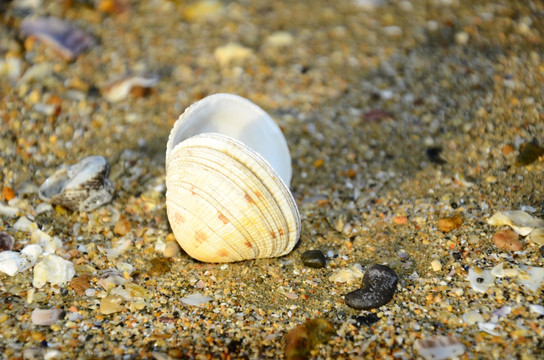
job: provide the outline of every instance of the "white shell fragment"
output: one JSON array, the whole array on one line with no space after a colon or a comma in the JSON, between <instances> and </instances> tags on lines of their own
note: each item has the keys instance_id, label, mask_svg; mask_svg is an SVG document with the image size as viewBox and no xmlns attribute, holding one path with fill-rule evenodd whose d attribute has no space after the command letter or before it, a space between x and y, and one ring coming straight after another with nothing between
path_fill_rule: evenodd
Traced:
<instances>
[{"instance_id":1,"label":"white shell fragment","mask_svg":"<svg viewBox=\"0 0 544 360\"><path fill-rule=\"evenodd\" d=\"M33 325L48 326L52 325L60 318L63 313L62 309L53 308L51 309L34 309L31 315L31 320Z\"/></svg>"},{"instance_id":2,"label":"white shell fragment","mask_svg":"<svg viewBox=\"0 0 544 360\"><path fill-rule=\"evenodd\" d=\"M195 259L208 262L230 262L251 259L282 256L290 252L298 240L300 233L300 218L295 201L288 187L291 179L291 160L286 142L281 131L270 116L256 105L241 97L227 94L215 94L195 103L182 114L170 133L166 154L166 204L169 221L176 239L182 248Z\"/></svg>"},{"instance_id":3,"label":"white shell fragment","mask_svg":"<svg viewBox=\"0 0 544 360\"><path fill-rule=\"evenodd\" d=\"M473 325L477 323L485 321L483 317L478 310L473 310L466 313L462 316L464 322L468 325Z\"/></svg>"},{"instance_id":4,"label":"white shell fragment","mask_svg":"<svg viewBox=\"0 0 544 360\"><path fill-rule=\"evenodd\" d=\"M494 284L495 276L492 275L490 270L483 270L474 268L470 268L468 274L468 279L473 290L478 292L485 293L490 286Z\"/></svg>"},{"instance_id":5,"label":"white shell fragment","mask_svg":"<svg viewBox=\"0 0 544 360\"><path fill-rule=\"evenodd\" d=\"M494 226L500 226L505 225L509 226L520 235L525 236L529 235L535 228L544 229L544 220L539 219L534 217L528 213L524 211L518 210L512 210L510 211L498 212L488 219L487 223Z\"/></svg>"},{"instance_id":6,"label":"white shell fragment","mask_svg":"<svg viewBox=\"0 0 544 360\"><path fill-rule=\"evenodd\" d=\"M181 297L181 302L187 305L196 306L206 303L212 300L212 298L198 293L194 293L182 298Z\"/></svg>"},{"instance_id":7,"label":"white shell fragment","mask_svg":"<svg viewBox=\"0 0 544 360\"><path fill-rule=\"evenodd\" d=\"M102 90L102 94L108 101L113 102L117 102L126 99L130 93L133 88L150 88L154 86L158 81L158 77L152 76L147 77L134 75L129 75L113 81L109 84Z\"/></svg>"},{"instance_id":8,"label":"white shell fragment","mask_svg":"<svg viewBox=\"0 0 544 360\"><path fill-rule=\"evenodd\" d=\"M358 281L363 278L364 274L363 270L361 265L357 263L347 268L343 268L335 270L328 279L332 282L344 283L348 283Z\"/></svg>"},{"instance_id":9,"label":"white shell fragment","mask_svg":"<svg viewBox=\"0 0 544 360\"><path fill-rule=\"evenodd\" d=\"M66 167L62 167L57 171L42 184L39 190L39 195L41 199L52 203L61 205L69 209L74 210L88 212L93 210L100 206L110 202L113 196L114 189L109 179L109 165L106 159L101 156L90 156L71 166Z\"/></svg>"},{"instance_id":10,"label":"white shell fragment","mask_svg":"<svg viewBox=\"0 0 544 360\"><path fill-rule=\"evenodd\" d=\"M462 355L465 351L465 346L452 336L432 336L428 338L415 340L415 348L424 359L429 360L441 360L450 359L454 357Z\"/></svg>"},{"instance_id":11,"label":"white shell fragment","mask_svg":"<svg viewBox=\"0 0 544 360\"><path fill-rule=\"evenodd\" d=\"M14 251L4 251L0 253L0 271L10 276L15 276L19 272L23 271L30 266L28 261L19 253Z\"/></svg>"},{"instance_id":12,"label":"white shell fragment","mask_svg":"<svg viewBox=\"0 0 544 360\"><path fill-rule=\"evenodd\" d=\"M72 262L65 260L59 256L50 254L43 257L34 267L34 271L33 286L37 288L43 287L46 283L59 284L65 283L71 280L75 274L75 271Z\"/></svg>"},{"instance_id":13,"label":"white shell fragment","mask_svg":"<svg viewBox=\"0 0 544 360\"><path fill-rule=\"evenodd\" d=\"M520 274L518 281L519 283L527 288L533 292L536 293L544 281L544 268L540 267L530 266L521 266L521 269L527 274Z\"/></svg>"}]
</instances>

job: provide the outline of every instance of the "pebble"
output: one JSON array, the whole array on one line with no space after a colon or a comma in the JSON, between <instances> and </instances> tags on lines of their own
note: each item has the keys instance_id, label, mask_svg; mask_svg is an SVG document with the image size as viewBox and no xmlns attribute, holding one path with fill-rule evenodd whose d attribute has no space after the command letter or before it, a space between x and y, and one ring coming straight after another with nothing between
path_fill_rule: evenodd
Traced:
<instances>
[{"instance_id":1,"label":"pebble","mask_svg":"<svg viewBox=\"0 0 544 360\"><path fill-rule=\"evenodd\" d=\"M31 233L38 228L36 223L33 222L24 216L21 216L15 223L13 226L13 229L24 232Z\"/></svg>"},{"instance_id":2,"label":"pebble","mask_svg":"<svg viewBox=\"0 0 544 360\"><path fill-rule=\"evenodd\" d=\"M113 232L118 235L123 236L125 236L131 229L131 222L125 219L119 219L121 220L117 221L114 227Z\"/></svg>"},{"instance_id":3,"label":"pebble","mask_svg":"<svg viewBox=\"0 0 544 360\"><path fill-rule=\"evenodd\" d=\"M46 233L39 229L35 229L32 233L32 242L37 244L42 247L44 253L55 253L59 249L63 247L62 241L57 237L52 237Z\"/></svg>"},{"instance_id":4,"label":"pebble","mask_svg":"<svg viewBox=\"0 0 544 360\"><path fill-rule=\"evenodd\" d=\"M30 266L28 262L20 253L13 251L4 251L0 253L0 271L10 276L14 276L18 273L24 270Z\"/></svg>"},{"instance_id":5,"label":"pebble","mask_svg":"<svg viewBox=\"0 0 544 360\"><path fill-rule=\"evenodd\" d=\"M28 260L30 266L34 266L34 265L43 252L43 250L41 246L37 244L28 244L30 245L26 245L21 251L21 254L24 258Z\"/></svg>"},{"instance_id":6,"label":"pebble","mask_svg":"<svg viewBox=\"0 0 544 360\"><path fill-rule=\"evenodd\" d=\"M64 313L62 309L52 308L50 309L33 309L31 316L32 325L49 326L55 323L62 315Z\"/></svg>"},{"instance_id":7,"label":"pebble","mask_svg":"<svg viewBox=\"0 0 544 360\"><path fill-rule=\"evenodd\" d=\"M212 300L212 298L207 296L205 296L199 293L194 293L182 298L181 297L181 302L187 305L196 306L206 303Z\"/></svg>"},{"instance_id":8,"label":"pebble","mask_svg":"<svg viewBox=\"0 0 544 360\"><path fill-rule=\"evenodd\" d=\"M28 17L22 21L20 27L20 31L26 36L32 36L54 49L61 57L68 61L74 60L79 54L95 44L94 39L83 31L76 28L68 22L54 17L44 17L32 18Z\"/></svg>"},{"instance_id":9,"label":"pebble","mask_svg":"<svg viewBox=\"0 0 544 360\"><path fill-rule=\"evenodd\" d=\"M494 244L500 249L512 251L521 251L523 248L523 244L519 239L519 235L514 231L509 229L507 230L500 230L495 233L492 238Z\"/></svg>"},{"instance_id":10,"label":"pebble","mask_svg":"<svg viewBox=\"0 0 544 360\"><path fill-rule=\"evenodd\" d=\"M345 283L353 282L363 277L364 273L363 274L362 268L360 264L354 264L348 268L344 268L335 270L328 279L332 282Z\"/></svg>"},{"instance_id":11,"label":"pebble","mask_svg":"<svg viewBox=\"0 0 544 360\"><path fill-rule=\"evenodd\" d=\"M422 357L427 360L443 360L453 358L462 355L465 351L465 346L461 343L453 336L432 336L425 339L418 339L415 343L415 348Z\"/></svg>"},{"instance_id":12,"label":"pebble","mask_svg":"<svg viewBox=\"0 0 544 360\"><path fill-rule=\"evenodd\" d=\"M540 247L539 250L541 256L544 257L544 245Z\"/></svg>"},{"instance_id":13,"label":"pebble","mask_svg":"<svg viewBox=\"0 0 544 360\"><path fill-rule=\"evenodd\" d=\"M466 313L462 316L464 322L468 325L473 325L477 323L485 321L483 317L478 310L473 310Z\"/></svg>"},{"instance_id":14,"label":"pebble","mask_svg":"<svg viewBox=\"0 0 544 360\"><path fill-rule=\"evenodd\" d=\"M539 315L544 315L544 306L540 305L532 304L529 305L529 310L532 312L537 313Z\"/></svg>"},{"instance_id":15,"label":"pebble","mask_svg":"<svg viewBox=\"0 0 544 360\"><path fill-rule=\"evenodd\" d=\"M242 62L247 59L253 55L253 50L249 48L243 46L237 43L230 43L219 47L214 50L214 56L218 62L221 67L225 67L233 64Z\"/></svg>"},{"instance_id":16,"label":"pebble","mask_svg":"<svg viewBox=\"0 0 544 360\"><path fill-rule=\"evenodd\" d=\"M438 224L438 226L439 230L445 233L449 232L461 226L463 222L462 218L460 214L459 214L452 215L454 216L439 219Z\"/></svg>"},{"instance_id":17,"label":"pebble","mask_svg":"<svg viewBox=\"0 0 544 360\"><path fill-rule=\"evenodd\" d=\"M121 296L117 295L109 295L101 299L100 306L100 313L107 315L110 314L122 311L125 307L125 306L121 304L125 301Z\"/></svg>"},{"instance_id":18,"label":"pebble","mask_svg":"<svg viewBox=\"0 0 544 360\"><path fill-rule=\"evenodd\" d=\"M287 333L285 337L286 346L285 347L285 360L300 360L309 359L312 351L319 344L327 342L335 333L334 327L330 321L322 318L306 320L303 324L297 326Z\"/></svg>"},{"instance_id":19,"label":"pebble","mask_svg":"<svg viewBox=\"0 0 544 360\"><path fill-rule=\"evenodd\" d=\"M37 288L43 287L46 283L57 284L62 284L70 281L75 274L75 271L72 262L68 261L57 255L50 254L44 256L34 267L34 271L33 286Z\"/></svg>"},{"instance_id":20,"label":"pebble","mask_svg":"<svg viewBox=\"0 0 544 360\"><path fill-rule=\"evenodd\" d=\"M4 216L5 217L12 218L17 216L19 212L19 209L15 207L8 206L1 203L0 204L0 215Z\"/></svg>"},{"instance_id":21,"label":"pebble","mask_svg":"<svg viewBox=\"0 0 544 360\"><path fill-rule=\"evenodd\" d=\"M223 5L220 1L212 0L200 0L185 7L183 11L183 15L185 19L191 22L196 21L200 21L212 18L219 15L223 10Z\"/></svg>"},{"instance_id":22,"label":"pebble","mask_svg":"<svg viewBox=\"0 0 544 360\"><path fill-rule=\"evenodd\" d=\"M434 270L432 271L438 272L442 270L442 265L440 261L438 260L435 260L431 261L431 268Z\"/></svg>"},{"instance_id":23,"label":"pebble","mask_svg":"<svg viewBox=\"0 0 544 360\"><path fill-rule=\"evenodd\" d=\"M305 266L318 269L326 266L326 258L324 254L321 250L309 250L304 252L301 256L302 261Z\"/></svg>"},{"instance_id":24,"label":"pebble","mask_svg":"<svg viewBox=\"0 0 544 360\"><path fill-rule=\"evenodd\" d=\"M0 231L0 252L2 252L8 250L8 251L12 250L14 243L14 238L9 233L2 231Z\"/></svg>"},{"instance_id":25,"label":"pebble","mask_svg":"<svg viewBox=\"0 0 544 360\"><path fill-rule=\"evenodd\" d=\"M64 166L59 169L40 186L39 193L40 198L51 203L60 205L75 211L89 212L111 201L114 192L114 188L109 179L109 163L103 156L88 156L72 166Z\"/></svg>"},{"instance_id":26,"label":"pebble","mask_svg":"<svg viewBox=\"0 0 544 360\"><path fill-rule=\"evenodd\" d=\"M384 265L377 264L370 267L365 273L363 279L361 288L345 295L345 299L346 305L359 310L367 310L380 307L391 301L396 291L398 282L398 277L394 270Z\"/></svg>"},{"instance_id":27,"label":"pebble","mask_svg":"<svg viewBox=\"0 0 544 360\"><path fill-rule=\"evenodd\" d=\"M524 166L529 165L536 161L540 156L544 155L544 148L533 142L523 144L519 154L516 160L517 164Z\"/></svg>"},{"instance_id":28,"label":"pebble","mask_svg":"<svg viewBox=\"0 0 544 360\"><path fill-rule=\"evenodd\" d=\"M285 31L278 31L269 35L265 40L265 45L273 47L283 47L290 46L294 42L294 38L293 37L289 32Z\"/></svg>"},{"instance_id":29,"label":"pebble","mask_svg":"<svg viewBox=\"0 0 544 360\"><path fill-rule=\"evenodd\" d=\"M495 278L489 270L482 270L478 268L470 268L467 277L473 290L478 292L485 293L490 286L494 283Z\"/></svg>"},{"instance_id":30,"label":"pebble","mask_svg":"<svg viewBox=\"0 0 544 360\"><path fill-rule=\"evenodd\" d=\"M181 249L177 241L173 240L174 241L171 240L166 242L166 244L165 248L163 252L163 256L167 258L171 258L179 254Z\"/></svg>"}]
</instances>

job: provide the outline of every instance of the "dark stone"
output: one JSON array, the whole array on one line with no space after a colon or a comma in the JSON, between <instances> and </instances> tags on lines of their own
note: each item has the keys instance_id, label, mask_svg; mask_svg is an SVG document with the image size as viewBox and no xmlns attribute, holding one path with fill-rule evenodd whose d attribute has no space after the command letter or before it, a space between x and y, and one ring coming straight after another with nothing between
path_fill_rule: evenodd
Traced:
<instances>
[{"instance_id":1,"label":"dark stone","mask_svg":"<svg viewBox=\"0 0 544 360\"><path fill-rule=\"evenodd\" d=\"M377 264L370 267L365 273L363 279L361 288L345 295L345 299L346 305L359 310L367 310L380 307L391 301L397 288L398 281L398 277L394 270L384 265Z\"/></svg>"},{"instance_id":2,"label":"dark stone","mask_svg":"<svg viewBox=\"0 0 544 360\"><path fill-rule=\"evenodd\" d=\"M541 246L539 249L539 251L542 257L544 257L544 246Z\"/></svg>"},{"instance_id":3,"label":"dark stone","mask_svg":"<svg viewBox=\"0 0 544 360\"><path fill-rule=\"evenodd\" d=\"M370 326L379 321L379 320L378 316L374 313L371 313L365 316L356 316L355 319L356 321L358 326L364 325L366 326Z\"/></svg>"},{"instance_id":4,"label":"dark stone","mask_svg":"<svg viewBox=\"0 0 544 360\"><path fill-rule=\"evenodd\" d=\"M0 235L0 252L12 250L14 243L14 238L9 234L1 230Z\"/></svg>"},{"instance_id":5,"label":"dark stone","mask_svg":"<svg viewBox=\"0 0 544 360\"><path fill-rule=\"evenodd\" d=\"M429 160L433 163L441 165L446 163L446 161L442 159L440 155L441 155L442 149L441 147L430 147L426 149L426 154Z\"/></svg>"},{"instance_id":6,"label":"dark stone","mask_svg":"<svg viewBox=\"0 0 544 360\"><path fill-rule=\"evenodd\" d=\"M544 148L540 147L533 139L533 142L527 143L523 145L517 158L516 161L518 164L523 166L528 165L536 161L540 156L544 155Z\"/></svg>"},{"instance_id":7,"label":"dark stone","mask_svg":"<svg viewBox=\"0 0 544 360\"><path fill-rule=\"evenodd\" d=\"M304 265L308 267L315 268L322 268L326 266L326 258L324 254L321 250L309 250L305 252L301 255L301 259Z\"/></svg>"}]
</instances>

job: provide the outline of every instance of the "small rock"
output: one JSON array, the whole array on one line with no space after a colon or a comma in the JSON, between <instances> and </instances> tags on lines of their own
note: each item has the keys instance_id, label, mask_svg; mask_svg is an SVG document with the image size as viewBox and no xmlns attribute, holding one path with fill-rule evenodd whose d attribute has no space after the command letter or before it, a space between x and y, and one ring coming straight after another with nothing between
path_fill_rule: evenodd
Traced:
<instances>
[{"instance_id":1,"label":"small rock","mask_svg":"<svg viewBox=\"0 0 544 360\"><path fill-rule=\"evenodd\" d=\"M462 218L460 214L456 214L450 217L444 218L443 218L438 221L438 226L439 230L445 233L449 232L461 226L463 222Z\"/></svg>"},{"instance_id":2,"label":"small rock","mask_svg":"<svg viewBox=\"0 0 544 360\"><path fill-rule=\"evenodd\" d=\"M183 11L183 15L185 19L191 22L196 21L201 21L212 18L217 16L223 12L223 5L220 1L214 0L200 0L189 5L185 7Z\"/></svg>"},{"instance_id":3,"label":"small rock","mask_svg":"<svg viewBox=\"0 0 544 360\"><path fill-rule=\"evenodd\" d=\"M531 304L529 306L530 311L535 313L539 315L544 315L544 306L541 305Z\"/></svg>"},{"instance_id":4,"label":"small rock","mask_svg":"<svg viewBox=\"0 0 544 360\"><path fill-rule=\"evenodd\" d=\"M509 229L507 230L502 230L498 231L493 235L492 239L494 244L500 249L512 251L521 251L523 248L523 244L519 239L519 235L514 231Z\"/></svg>"},{"instance_id":5,"label":"small rock","mask_svg":"<svg viewBox=\"0 0 544 360\"><path fill-rule=\"evenodd\" d=\"M491 274L496 277L501 278L508 277L513 278L518 276L520 271L516 268L509 268L505 269L504 267L505 263L503 262L504 263L500 263L492 268L491 270Z\"/></svg>"},{"instance_id":6,"label":"small rock","mask_svg":"<svg viewBox=\"0 0 544 360\"><path fill-rule=\"evenodd\" d=\"M363 274L362 268L360 264L354 264L348 268L344 268L335 270L329 278L330 281L333 282L346 283L353 282L363 277L364 273Z\"/></svg>"},{"instance_id":7,"label":"small rock","mask_svg":"<svg viewBox=\"0 0 544 360\"><path fill-rule=\"evenodd\" d=\"M304 252L301 256L302 261L305 266L318 269L318 268L322 268L326 266L326 258L324 254L321 250L309 250Z\"/></svg>"},{"instance_id":8,"label":"small rock","mask_svg":"<svg viewBox=\"0 0 544 360\"><path fill-rule=\"evenodd\" d=\"M506 225L511 227L515 231L519 234L523 236L529 235L536 228L544 229L544 221L540 219L534 217L528 213L524 211L518 210L512 210L508 211L503 211L495 213L492 217L487 220L488 225L499 226Z\"/></svg>"},{"instance_id":9,"label":"small rock","mask_svg":"<svg viewBox=\"0 0 544 360\"><path fill-rule=\"evenodd\" d=\"M242 62L252 56L253 56L253 50L249 48L243 46L237 43L229 43L225 45L217 48L214 50L214 55L219 64L223 67L228 66L232 64Z\"/></svg>"},{"instance_id":10,"label":"small rock","mask_svg":"<svg viewBox=\"0 0 544 360\"><path fill-rule=\"evenodd\" d=\"M37 224L31 221L27 218L25 216L21 216L15 223L13 227L15 230L24 232L31 233L38 228Z\"/></svg>"},{"instance_id":11,"label":"small rock","mask_svg":"<svg viewBox=\"0 0 544 360\"><path fill-rule=\"evenodd\" d=\"M539 250L541 256L544 257L544 245L540 247Z\"/></svg>"},{"instance_id":12,"label":"small rock","mask_svg":"<svg viewBox=\"0 0 544 360\"><path fill-rule=\"evenodd\" d=\"M462 355L465 351L465 346L452 336L432 336L428 338L415 340L415 348L424 359L429 360L444 360L453 358Z\"/></svg>"},{"instance_id":13,"label":"small rock","mask_svg":"<svg viewBox=\"0 0 544 360\"><path fill-rule=\"evenodd\" d=\"M271 34L267 37L265 41L265 45L273 47L284 47L289 46L294 42L294 38L293 37L289 32L285 31L278 31Z\"/></svg>"},{"instance_id":14,"label":"small rock","mask_svg":"<svg viewBox=\"0 0 544 360\"><path fill-rule=\"evenodd\" d=\"M37 288L41 288L47 283L58 284L62 284L70 281L75 274L75 271L72 262L68 261L57 255L50 254L43 257L34 267L34 271L33 286Z\"/></svg>"},{"instance_id":15,"label":"small rock","mask_svg":"<svg viewBox=\"0 0 544 360\"><path fill-rule=\"evenodd\" d=\"M432 267L433 271L438 272L442 270L442 265L440 261L438 260L433 260L431 263L431 269Z\"/></svg>"},{"instance_id":16,"label":"small rock","mask_svg":"<svg viewBox=\"0 0 544 360\"><path fill-rule=\"evenodd\" d=\"M64 313L62 309L53 308L51 309L34 309L31 315L31 320L33 325L48 326L53 325L61 316Z\"/></svg>"},{"instance_id":17,"label":"small rock","mask_svg":"<svg viewBox=\"0 0 544 360\"><path fill-rule=\"evenodd\" d=\"M198 293L194 293L182 298L181 297L181 302L188 305L194 306L198 306L202 304L206 303L212 300L212 298Z\"/></svg>"},{"instance_id":18,"label":"small rock","mask_svg":"<svg viewBox=\"0 0 544 360\"><path fill-rule=\"evenodd\" d=\"M163 252L163 256L167 258L171 258L175 256L179 253L181 249L177 241L173 240L175 241L167 241L166 244L165 248Z\"/></svg>"},{"instance_id":19,"label":"small rock","mask_svg":"<svg viewBox=\"0 0 544 360\"><path fill-rule=\"evenodd\" d=\"M386 304L391 301L396 291L398 282L398 277L394 270L384 265L377 264L370 267L365 273L363 279L361 288L345 295L345 299L346 305L359 310L367 310L377 308Z\"/></svg>"},{"instance_id":20,"label":"small rock","mask_svg":"<svg viewBox=\"0 0 544 360\"><path fill-rule=\"evenodd\" d=\"M171 261L167 259L158 257L157 258L153 258L151 261L151 266L149 270L149 274L155 276L159 276L164 274L170 271L171 265Z\"/></svg>"},{"instance_id":21,"label":"small rock","mask_svg":"<svg viewBox=\"0 0 544 360\"><path fill-rule=\"evenodd\" d=\"M476 268L470 268L468 274L468 279L473 290L478 292L485 293L490 286L494 283L495 278L489 270L483 270Z\"/></svg>"},{"instance_id":22,"label":"small rock","mask_svg":"<svg viewBox=\"0 0 544 360\"><path fill-rule=\"evenodd\" d=\"M37 244L28 244L30 245L26 245L21 251L21 254L24 258L28 260L30 266L34 266L40 255L42 255L43 251L41 246Z\"/></svg>"},{"instance_id":23,"label":"small rock","mask_svg":"<svg viewBox=\"0 0 544 360\"><path fill-rule=\"evenodd\" d=\"M329 340L335 333L334 327L330 321L322 318L311 319L302 324L297 326L286 334L285 340L286 344L285 349L285 360L302 360L309 359L312 351L316 346Z\"/></svg>"},{"instance_id":24,"label":"small rock","mask_svg":"<svg viewBox=\"0 0 544 360\"><path fill-rule=\"evenodd\" d=\"M12 250L14 243L14 237L9 234L3 231L0 231L0 252L2 252L8 250L8 251Z\"/></svg>"},{"instance_id":25,"label":"small rock","mask_svg":"<svg viewBox=\"0 0 544 360\"><path fill-rule=\"evenodd\" d=\"M125 307L124 305L120 305L125 301L121 296L117 295L109 295L101 299L100 306L100 313L107 315L110 314L122 311Z\"/></svg>"},{"instance_id":26,"label":"small rock","mask_svg":"<svg viewBox=\"0 0 544 360\"><path fill-rule=\"evenodd\" d=\"M131 229L131 224L128 220L124 219L122 219L116 222L113 230L115 234L122 236L125 236Z\"/></svg>"},{"instance_id":27,"label":"small rock","mask_svg":"<svg viewBox=\"0 0 544 360\"><path fill-rule=\"evenodd\" d=\"M464 314L462 318L467 325L473 325L479 322L483 322L484 320L483 316L482 316L478 310L473 310Z\"/></svg>"},{"instance_id":28,"label":"small rock","mask_svg":"<svg viewBox=\"0 0 544 360\"><path fill-rule=\"evenodd\" d=\"M516 160L517 164L524 166L529 165L536 161L540 156L544 155L544 149L534 142L530 142L522 145L520 152Z\"/></svg>"}]
</instances>

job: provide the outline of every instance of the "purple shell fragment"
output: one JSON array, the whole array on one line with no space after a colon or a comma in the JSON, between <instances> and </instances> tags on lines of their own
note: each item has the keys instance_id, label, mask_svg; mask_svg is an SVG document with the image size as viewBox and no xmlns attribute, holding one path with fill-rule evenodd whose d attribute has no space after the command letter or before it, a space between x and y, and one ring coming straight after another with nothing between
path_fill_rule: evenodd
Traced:
<instances>
[{"instance_id":1,"label":"purple shell fragment","mask_svg":"<svg viewBox=\"0 0 544 360\"><path fill-rule=\"evenodd\" d=\"M20 27L21 33L26 36L32 36L54 49L60 56L69 61L73 60L82 52L95 44L95 40L89 35L83 31L75 27L68 22L54 17L39 17L37 18L27 18L22 21Z\"/></svg>"}]
</instances>

